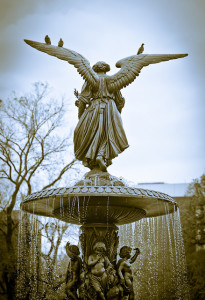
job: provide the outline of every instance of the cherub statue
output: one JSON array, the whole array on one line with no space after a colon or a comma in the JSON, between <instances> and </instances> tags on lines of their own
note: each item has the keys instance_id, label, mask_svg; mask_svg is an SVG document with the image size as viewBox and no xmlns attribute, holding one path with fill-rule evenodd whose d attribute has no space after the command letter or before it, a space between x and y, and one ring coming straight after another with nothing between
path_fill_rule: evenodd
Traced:
<instances>
[{"instance_id":1,"label":"cherub statue","mask_svg":"<svg viewBox=\"0 0 205 300\"><path fill-rule=\"evenodd\" d=\"M109 281L111 275L113 278L114 274L113 275L114 270L113 267L105 253L106 251L106 247L104 243L102 242L96 242L93 248L93 252L88 258L89 277L89 280L97 295L100 299L106 300L105 294L108 289Z\"/></svg>"},{"instance_id":2,"label":"cherub statue","mask_svg":"<svg viewBox=\"0 0 205 300\"><path fill-rule=\"evenodd\" d=\"M127 246L123 246L120 250L120 252L119 254L121 258L118 262L117 265L117 272L120 279L120 283L121 283L124 289L124 294L129 295L129 298L127 299L134 300L133 281L132 271L131 268L131 264L134 263L137 257L140 253L139 247L135 249L135 253L131 259L131 254L132 248Z\"/></svg>"},{"instance_id":3,"label":"cherub statue","mask_svg":"<svg viewBox=\"0 0 205 300\"><path fill-rule=\"evenodd\" d=\"M87 59L77 52L65 48L37 42L25 40L26 43L38 50L66 61L75 67L85 81L81 92L78 97L79 121L75 129L74 136L74 148L75 156L78 160L82 161L84 165L92 169L96 167L101 169L101 171L106 171L106 168L112 163L112 159L116 157L129 146L124 130L120 113L124 105L124 99L121 93L121 89L132 83L139 74L142 68L151 64L162 62L187 56L187 54L143 54L133 55L120 60L116 63L116 67L121 69L115 74L110 76L106 74L110 70L110 66L106 63L101 61L97 62L92 68Z\"/></svg>"},{"instance_id":4,"label":"cherub statue","mask_svg":"<svg viewBox=\"0 0 205 300\"><path fill-rule=\"evenodd\" d=\"M78 298L77 293L77 289L79 284L81 268L82 268L82 261L79 255L80 253L79 248L75 245L70 245L69 241L65 246L68 257L69 255L70 260L68 266L66 277L66 293L68 298L70 299L77 300Z\"/></svg>"}]
</instances>

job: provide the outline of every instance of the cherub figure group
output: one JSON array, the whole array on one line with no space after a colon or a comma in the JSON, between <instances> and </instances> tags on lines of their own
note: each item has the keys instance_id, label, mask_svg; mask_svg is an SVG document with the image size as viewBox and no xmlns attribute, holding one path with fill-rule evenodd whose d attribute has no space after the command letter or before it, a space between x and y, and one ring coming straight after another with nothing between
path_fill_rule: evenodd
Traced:
<instances>
[{"instance_id":1,"label":"cherub figure group","mask_svg":"<svg viewBox=\"0 0 205 300\"><path fill-rule=\"evenodd\" d=\"M133 282L133 278L131 266L135 261L140 252L138 248L135 249L135 254L131 257L132 248L127 246L122 247L119 254L120 258L115 268L114 268L106 254L106 247L104 242L96 242L93 247L93 252L89 255L86 266L83 271L83 264L80 255L79 247L67 243L66 248L67 254L70 258L66 280L66 291L67 299L75 299L73 300L81 299L104 300L108 299L117 300L119 299L134 300Z\"/></svg>"}]
</instances>

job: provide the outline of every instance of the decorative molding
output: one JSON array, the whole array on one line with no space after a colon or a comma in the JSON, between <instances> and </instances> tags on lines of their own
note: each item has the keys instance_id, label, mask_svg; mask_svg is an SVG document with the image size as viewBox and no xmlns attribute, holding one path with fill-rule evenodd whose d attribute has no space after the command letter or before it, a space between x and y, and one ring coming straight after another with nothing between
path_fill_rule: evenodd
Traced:
<instances>
[{"instance_id":1,"label":"decorative molding","mask_svg":"<svg viewBox=\"0 0 205 300\"><path fill-rule=\"evenodd\" d=\"M171 202L176 205L177 205L176 201L171 197L168 195L161 192L159 192L151 190L142 189L133 187L125 186L75 186L71 187L65 188L66 187L44 190L31 194L25 198L23 202L25 202L37 199L46 198L50 196L87 196L91 195L100 196L122 196L131 197L135 196L145 198L153 198L161 200L165 200Z\"/></svg>"}]
</instances>

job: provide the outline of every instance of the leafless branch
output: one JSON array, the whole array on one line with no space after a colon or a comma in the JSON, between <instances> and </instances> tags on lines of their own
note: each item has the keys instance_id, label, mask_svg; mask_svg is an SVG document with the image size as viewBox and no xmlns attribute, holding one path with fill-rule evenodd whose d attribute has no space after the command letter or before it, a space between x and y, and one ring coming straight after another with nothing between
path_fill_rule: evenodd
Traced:
<instances>
[{"instance_id":1,"label":"leafless branch","mask_svg":"<svg viewBox=\"0 0 205 300\"><path fill-rule=\"evenodd\" d=\"M61 126L64 113L64 103L55 105L55 100L50 101L44 100L48 89L47 84L36 83L34 86L35 90L33 94L17 98L10 99L1 106L2 125L0 129L0 159L1 165L0 174L0 178L9 180L14 185L12 193L6 207L7 214L10 214L16 202L17 196L21 193L31 193L32 187L32 179L40 168L46 166L46 172L53 167L55 153L57 154L63 152L68 145L67 138L57 137L55 130ZM59 174L53 176L52 181L47 187L51 186L60 180L64 173L74 165L75 159L61 169L59 165L56 171ZM26 186L27 191L24 190Z\"/></svg>"},{"instance_id":2,"label":"leafless branch","mask_svg":"<svg viewBox=\"0 0 205 300\"><path fill-rule=\"evenodd\" d=\"M57 177L49 184L42 189L46 189L52 186L62 178L63 174L75 164L77 160L75 159L73 160L62 169Z\"/></svg>"},{"instance_id":3,"label":"leafless branch","mask_svg":"<svg viewBox=\"0 0 205 300\"><path fill-rule=\"evenodd\" d=\"M2 232L4 236L6 236L6 232L1 228L0 227L0 232Z\"/></svg>"},{"instance_id":4,"label":"leafless branch","mask_svg":"<svg viewBox=\"0 0 205 300\"><path fill-rule=\"evenodd\" d=\"M6 163L9 168L9 174L7 173L5 169L0 170L0 174L1 173L5 174L5 176L1 176L0 178L4 179L8 179L9 180L13 183L15 184L15 181L12 177L12 168L10 164L8 163ZM1 156L0 158L1 160Z\"/></svg>"}]
</instances>

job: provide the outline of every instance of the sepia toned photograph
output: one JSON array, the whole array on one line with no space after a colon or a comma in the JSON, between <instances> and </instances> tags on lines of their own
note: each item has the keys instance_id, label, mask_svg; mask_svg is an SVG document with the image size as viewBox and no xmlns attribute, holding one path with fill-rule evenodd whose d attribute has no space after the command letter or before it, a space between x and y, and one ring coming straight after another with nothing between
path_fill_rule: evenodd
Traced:
<instances>
[{"instance_id":1,"label":"sepia toned photograph","mask_svg":"<svg viewBox=\"0 0 205 300\"><path fill-rule=\"evenodd\" d=\"M194 300L205 300L205 85L205 40L203 36L205 4L204 0L126 0L0 0L0 234L0 300Z\"/></svg>"}]
</instances>

